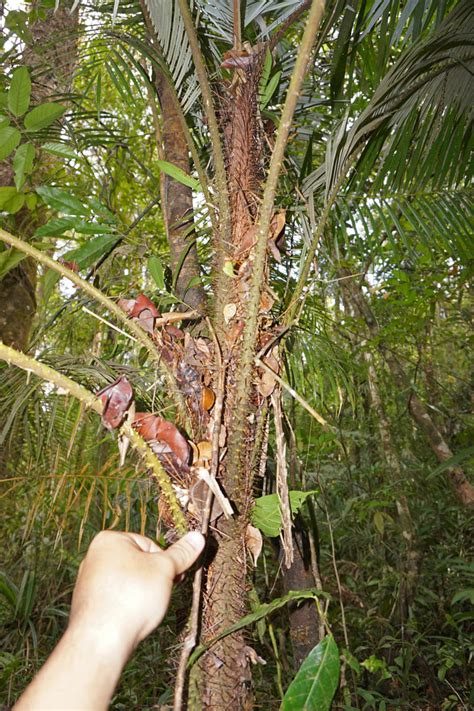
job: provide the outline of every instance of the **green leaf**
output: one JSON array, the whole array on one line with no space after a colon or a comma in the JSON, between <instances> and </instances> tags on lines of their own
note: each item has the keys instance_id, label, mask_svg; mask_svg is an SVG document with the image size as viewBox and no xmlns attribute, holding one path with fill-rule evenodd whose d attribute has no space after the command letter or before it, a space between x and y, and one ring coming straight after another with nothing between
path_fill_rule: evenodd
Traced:
<instances>
[{"instance_id":1,"label":"green leaf","mask_svg":"<svg viewBox=\"0 0 474 711\"><path fill-rule=\"evenodd\" d=\"M304 599L315 599L319 597L329 598L328 594L322 591L312 588L313 589L291 591L286 595L271 602L260 605L249 614L243 617L235 623L226 628L215 637L204 644L197 647L189 658L188 664L188 668L192 666L202 655L206 651L215 643L225 637L249 625L257 622L273 612L291 602Z\"/></svg>"},{"instance_id":2,"label":"green leaf","mask_svg":"<svg viewBox=\"0 0 474 711\"><path fill-rule=\"evenodd\" d=\"M0 107L4 108L5 110L8 106L8 93L6 92L1 91L0 94Z\"/></svg>"},{"instance_id":3,"label":"green leaf","mask_svg":"<svg viewBox=\"0 0 474 711\"><path fill-rule=\"evenodd\" d=\"M48 186L41 186L36 189L36 191L44 201L52 208L66 215L72 215L87 216L90 212L89 208L81 203L79 199L72 195L68 192L56 187Z\"/></svg>"},{"instance_id":4,"label":"green leaf","mask_svg":"<svg viewBox=\"0 0 474 711\"><path fill-rule=\"evenodd\" d=\"M197 191L201 191L201 186L198 180L190 176L181 169L173 164L166 161L158 160L156 163L160 170L178 182Z\"/></svg>"},{"instance_id":5,"label":"green leaf","mask_svg":"<svg viewBox=\"0 0 474 711\"><path fill-rule=\"evenodd\" d=\"M465 459L469 458L474 455L474 446L471 446L460 451L455 455L451 457L444 462L431 472L426 478L430 479L450 468L453 467Z\"/></svg>"},{"instance_id":6,"label":"green leaf","mask_svg":"<svg viewBox=\"0 0 474 711\"><path fill-rule=\"evenodd\" d=\"M24 184L26 175L30 174L32 170L34 157L35 157L35 149L33 143L23 143L17 150L13 159L13 166L15 173L14 181L18 191L20 190Z\"/></svg>"},{"instance_id":7,"label":"green leaf","mask_svg":"<svg viewBox=\"0 0 474 711\"><path fill-rule=\"evenodd\" d=\"M374 524L377 529L382 536L384 532L384 530L385 521L383 513L379 511L375 512L373 519L374 523Z\"/></svg>"},{"instance_id":8,"label":"green leaf","mask_svg":"<svg viewBox=\"0 0 474 711\"><path fill-rule=\"evenodd\" d=\"M31 211L36 206L37 202L38 199L36 195L32 193L28 193L26 196L25 203L26 201L26 205Z\"/></svg>"},{"instance_id":9,"label":"green leaf","mask_svg":"<svg viewBox=\"0 0 474 711\"><path fill-rule=\"evenodd\" d=\"M282 527L282 522L279 501L277 494L272 494L260 497L255 500L255 506L252 512L252 523L265 535L272 537L278 536ZM306 492L294 490L289 492L290 503L292 512L295 515L299 510L308 496L319 493L317 490L306 491Z\"/></svg>"},{"instance_id":10,"label":"green leaf","mask_svg":"<svg viewBox=\"0 0 474 711\"><path fill-rule=\"evenodd\" d=\"M163 266L160 259L156 256L151 256L148 260L148 269L157 286L160 291L166 291L164 272Z\"/></svg>"},{"instance_id":11,"label":"green leaf","mask_svg":"<svg viewBox=\"0 0 474 711\"><path fill-rule=\"evenodd\" d=\"M61 117L67 108L55 102L51 102L37 106L25 116L24 123L27 131L38 131L51 125L56 120Z\"/></svg>"},{"instance_id":12,"label":"green leaf","mask_svg":"<svg viewBox=\"0 0 474 711\"><path fill-rule=\"evenodd\" d=\"M8 117L3 115L0 115L0 129L5 127L9 125L10 123L10 121Z\"/></svg>"},{"instance_id":13,"label":"green leaf","mask_svg":"<svg viewBox=\"0 0 474 711\"><path fill-rule=\"evenodd\" d=\"M270 101L280 81L282 73L280 70L273 75L263 91L262 96L260 102L260 109L263 110L267 105Z\"/></svg>"},{"instance_id":14,"label":"green leaf","mask_svg":"<svg viewBox=\"0 0 474 711\"><path fill-rule=\"evenodd\" d=\"M12 127L8 126L0 129L0 160L4 160L6 158L16 149L19 144L21 139L21 135L17 128Z\"/></svg>"},{"instance_id":15,"label":"green leaf","mask_svg":"<svg viewBox=\"0 0 474 711\"><path fill-rule=\"evenodd\" d=\"M25 195L22 193L18 193L15 187L11 186L6 187L0 187L0 210L13 214L19 211L25 202Z\"/></svg>"},{"instance_id":16,"label":"green leaf","mask_svg":"<svg viewBox=\"0 0 474 711\"><path fill-rule=\"evenodd\" d=\"M22 252L13 248L10 248L0 253L0 280L13 268L27 256Z\"/></svg>"},{"instance_id":17,"label":"green leaf","mask_svg":"<svg viewBox=\"0 0 474 711\"><path fill-rule=\"evenodd\" d=\"M35 236L48 236L55 237L63 235L67 231L75 228L76 224L80 222L80 219L76 217L64 217L62 218L53 218L44 225L38 228L35 232Z\"/></svg>"},{"instance_id":18,"label":"green leaf","mask_svg":"<svg viewBox=\"0 0 474 711\"><path fill-rule=\"evenodd\" d=\"M0 187L0 211L3 207L13 196L17 194L16 188L12 186L7 187Z\"/></svg>"},{"instance_id":19,"label":"green leaf","mask_svg":"<svg viewBox=\"0 0 474 711\"><path fill-rule=\"evenodd\" d=\"M469 601L474 606L474 588L465 588L467 589L460 590L452 596L451 604L454 604L458 602L462 602Z\"/></svg>"},{"instance_id":20,"label":"green leaf","mask_svg":"<svg viewBox=\"0 0 474 711\"><path fill-rule=\"evenodd\" d=\"M75 261L81 269L89 266L92 264L104 254L118 241L119 237L108 234L89 240L84 244L82 246L67 252L63 256L63 258L69 261Z\"/></svg>"},{"instance_id":21,"label":"green leaf","mask_svg":"<svg viewBox=\"0 0 474 711\"><path fill-rule=\"evenodd\" d=\"M42 149L54 155L68 159L73 158L77 158L77 154L68 146L62 143L56 142L47 142L41 146Z\"/></svg>"},{"instance_id":22,"label":"green leaf","mask_svg":"<svg viewBox=\"0 0 474 711\"><path fill-rule=\"evenodd\" d=\"M16 69L13 73L9 92L8 93L8 107L10 111L14 116L19 117L23 115L27 110L30 104L31 88L31 81L27 67L23 66Z\"/></svg>"},{"instance_id":23,"label":"green leaf","mask_svg":"<svg viewBox=\"0 0 474 711\"><path fill-rule=\"evenodd\" d=\"M339 651L332 635L327 635L309 654L302 664L295 678L291 683L283 699L280 711L326 711L330 709L332 700L338 685L340 668Z\"/></svg>"},{"instance_id":24,"label":"green leaf","mask_svg":"<svg viewBox=\"0 0 474 711\"><path fill-rule=\"evenodd\" d=\"M80 269L85 269L96 261L112 247L119 238L115 235L106 235L90 240L80 247L69 251L63 254L62 258L67 261L75 261ZM42 289L44 301L48 301L54 287L61 277L55 270L49 269L45 273L42 282ZM38 231L35 236L39 236Z\"/></svg>"}]
</instances>

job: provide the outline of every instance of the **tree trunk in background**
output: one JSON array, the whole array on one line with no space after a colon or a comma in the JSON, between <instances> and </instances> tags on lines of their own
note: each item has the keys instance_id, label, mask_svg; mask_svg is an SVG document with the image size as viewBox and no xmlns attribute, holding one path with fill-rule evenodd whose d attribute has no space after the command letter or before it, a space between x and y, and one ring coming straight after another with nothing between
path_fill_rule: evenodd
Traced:
<instances>
[{"instance_id":1,"label":"tree trunk in background","mask_svg":"<svg viewBox=\"0 0 474 711\"><path fill-rule=\"evenodd\" d=\"M56 12L52 9L45 9L46 17L42 20L37 20L31 28L32 42L23 52L23 63L30 68L32 83L31 99L32 105L43 102L69 90L71 84L77 56L77 40L78 12L71 14L63 3ZM27 351L30 334L36 312L36 299L37 265L33 260L26 258L0 281L0 341L21 351ZM39 210L34 215L28 210L24 208L8 219L6 226L12 233L26 241L30 239L42 222ZM14 456L10 443L14 441L15 452L19 451L20 440L11 433L0 448L0 476L4 475L7 464ZM13 185L13 169L10 161L2 161L0 165L0 186ZM41 181L54 160L49 157L46 163L36 168L35 174L37 183Z\"/></svg>"},{"instance_id":2,"label":"tree trunk in background","mask_svg":"<svg viewBox=\"0 0 474 711\"><path fill-rule=\"evenodd\" d=\"M402 555L401 572L402 579L400 593L400 616L402 621L406 619L410 605L413 599L414 595L419 566L419 554L414 548L414 528L407 497L400 489L403 485L404 474L392 436L392 429L385 410L380 391L377 373L373 361L373 354L367 349L364 354L368 371L368 382L371 401L375 411L382 449L389 469L397 483L395 490L397 494L396 505L405 548Z\"/></svg>"},{"instance_id":3,"label":"tree trunk in background","mask_svg":"<svg viewBox=\"0 0 474 711\"><path fill-rule=\"evenodd\" d=\"M71 14L62 2L59 10L47 9L45 20L38 19L31 28L32 43L26 47L23 53L23 63L30 68L32 82L31 100L33 105L65 92L70 88L77 55L77 42L76 33L78 21L77 11ZM26 259L0 280L0 341L22 351L26 350L33 321L36 311L36 301L35 297L37 266L31 259ZM25 240L29 240L41 223L39 218L32 219L31 213L24 208L9 219L9 227L14 234ZM2 162L0 166L0 186L13 185L13 170L10 162Z\"/></svg>"},{"instance_id":4,"label":"tree trunk in background","mask_svg":"<svg viewBox=\"0 0 474 711\"><path fill-rule=\"evenodd\" d=\"M170 265L173 275L176 279L176 294L189 306L201 312L205 311L206 296L200 278L200 272L195 233L193 227L193 210L192 189L162 173L163 189L162 211L170 250ZM161 131L163 158L188 174L190 170L189 151L185 136L181 125L174 93L166 76L161 72L155 71L155 85L158 95L161 109L162 125Z\"/></svg>"},{"instance_id":5,"label":"tree trunk in background","mask_svg":"<svg viewBox=\"0 0 474 711\"><path fill-rule=\"evenodd\" d=\"M289 609L290 637L293 649L295 672L309 653L321 640L321 621L314 601L307 601L297 605L292 605ZM302 590L314 587L322 587L316 583L311 567L311 554L309 546L308 534L304 529L300 530L293 531L294 557L290 568L282 568L283 589L285 594L292 590Z\"/></svg>"},{"instance_id":6,"label":"tree trunk in background","mask_svg":"<svg viewBox=\"0 0 474 711\"><path fill-rule=\"evenodd\" d=\"M439 462L443 463L452 457L453 453L436 426L425 405L414 391L400 363L394 354L388 351L383 343L379 343L379 349L389 368L395 383L400 390L406 392L410 391L408 405L411 416L426 437L431 448ZM351 301L358 315L363 319L372 338L379 338L380 332L375 316L361 286L351 275L350 271L342 266L339 270L339 275L342 279L343 288L346 289ZM462 468L458 466L452 466L445 470L446 475L459 501L466 506L474 507L474 488L468 480Z\"/></svg>"}]
</instances>

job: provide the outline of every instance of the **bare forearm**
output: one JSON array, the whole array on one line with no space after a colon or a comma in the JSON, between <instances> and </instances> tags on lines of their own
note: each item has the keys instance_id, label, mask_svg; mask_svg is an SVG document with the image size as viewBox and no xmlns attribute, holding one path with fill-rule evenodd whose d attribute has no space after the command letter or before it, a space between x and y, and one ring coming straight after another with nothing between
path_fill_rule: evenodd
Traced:
<instances>
[{"instance_id":1,"label":"bare forearm","mask_svg":"<svg viewBox=\"0 0 474 711\"><path fill-rule=\"evenodd\" d=\"M14 707L14 711L102 711L107 709L122 670L132 649L126 649L118 639L114 641L109 631L92 630L81 625L69 627L50 657Z\"/></svg>"}]
</instances>

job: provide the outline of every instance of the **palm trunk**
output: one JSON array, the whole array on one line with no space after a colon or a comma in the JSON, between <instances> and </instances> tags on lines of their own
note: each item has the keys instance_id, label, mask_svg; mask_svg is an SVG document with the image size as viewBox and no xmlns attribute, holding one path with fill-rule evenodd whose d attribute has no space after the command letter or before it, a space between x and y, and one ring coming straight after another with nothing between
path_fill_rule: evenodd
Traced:
<instances>
[{"instance_id":1,"label":"palm trunk","mask_svg":"<svg viewBox=\"0 0 474 711\"><path fill-rule=\"evenodd\" d=\"M192 189L174 180L167 175L162 174L163 187L162 194L162 210L170 251L170 265L172 272L176 277L176 293L186 304L202 312L205 311L206 296L200 280L200 272L195 233L193 229L193 210ZM179 109L171 86L164 73L156 71L155 84L160 102L162 123L161 133L163 158L188 174L190 170L188 145L180 122Z\"/></svg>"}]
</instances>

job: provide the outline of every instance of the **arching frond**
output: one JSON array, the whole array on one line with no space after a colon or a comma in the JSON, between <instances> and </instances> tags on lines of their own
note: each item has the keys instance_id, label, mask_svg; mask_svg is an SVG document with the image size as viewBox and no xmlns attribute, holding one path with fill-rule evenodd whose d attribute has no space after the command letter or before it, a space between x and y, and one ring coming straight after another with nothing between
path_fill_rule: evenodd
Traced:
<instances>
[{"instance_id":1,"label":"arching frond","mask_svg":"<svg viewBox=\"0 0 474 711\"><path fill-rule=\"evenodd\" d=\"M461 148L468 139L472 121L472 108L474 104L474 84L471 79L474 69L474 37L471 29L474 18L474 8L471 2L463 0L429 40L406 51L388 73L376 90L368 106L353 124L347 116L328 142L325 162L305 180L303 191L308 195L323 190L327 198L354 159L360 154L354 177L355 181L359 170L365 178L375 166L382 176L387 162L394 159L392 151L396 151L398 164L409 156L408 150L415 151L417 147L412 145L414 136L429 136L431 174L436 174L441 165L445 172L453 169L454 163L463 160ZM448 159L445 151L450 129L460 119L463 126L462 136L457 138L457 152L450 150ZM407 129L412 140L407 142ZM402 145L405 152L404 156L400 154Z\"/></svg>"},{"instance_id":2,"label":"arching frond","mask_svg":"<svg viewBox=\"0 0 474 711\"><path fill-rule=\"evenodd\" d=\"M145 0L156 35L166 64L182 107L184 113L189 112L195 102L200 95L200 87L193 67L192 54L177 0L170 2L166 0Z\"/></svg>"},{"instance_id":3,"label":"arching frond","mask_svg":"<svg viewBox=\"0 0 474 711\"><path fill-rule=\"evenodd\" d=\"M393 194L382 196L355 195L339 197L335 205L338 233L342 238L346 250L369 256L378 252L386 239L396 248L400 245L407 254L415 253L418 244L423 244L429 251L443 253L454 259L470 260L473 254L472 246L474 238L474 208L471 191L441 191L422 194Z\"/></svg>"}]
</instances>

